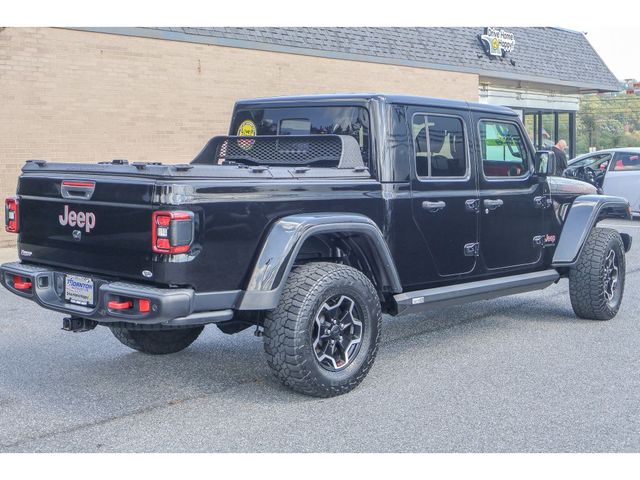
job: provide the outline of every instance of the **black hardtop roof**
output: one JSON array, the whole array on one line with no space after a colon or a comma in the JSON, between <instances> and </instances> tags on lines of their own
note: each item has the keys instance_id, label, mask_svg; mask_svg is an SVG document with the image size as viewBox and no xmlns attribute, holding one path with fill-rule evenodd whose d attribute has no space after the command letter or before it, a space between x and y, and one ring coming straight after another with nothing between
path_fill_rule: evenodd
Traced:
<instances>
[{"instance_id":1,"label":"black hardtop roof","mask_svg":"<svg viewBox=\"0 0 640 480\"><path fill-rule=\"evenodd\" d=\"M284 106L297 103L304 104L339 102L366 102L375 100L391 104L397 104L444 108L475 111L506 115L517 116L516 112L507 107L431 97L427 97L397 94L367 93L349 93L347 94L325 94L290 96L270 97L247 99L243 99L236 102L236 107L254 106L260 104L282 105Z\"/></svg>"}]
</instances>

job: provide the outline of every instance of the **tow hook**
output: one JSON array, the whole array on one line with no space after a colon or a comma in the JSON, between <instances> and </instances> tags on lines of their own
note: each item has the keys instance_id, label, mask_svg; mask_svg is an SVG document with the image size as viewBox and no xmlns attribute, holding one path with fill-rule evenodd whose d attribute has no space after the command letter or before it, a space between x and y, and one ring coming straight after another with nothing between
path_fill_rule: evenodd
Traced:
<instances>
[{"instance_id":1,"label":"tow hook","mask_svg":"<svg viewBox=\"0 0 640 480\"><path fill-rule=\"evenodd\" d=\"M66 331L75 332L86 332L94 329L98 324L96 321L79 317L63 317L63 323L62 330Z\"/></svg>"},{"instance_id":2,"label":"tow hook","mask_svg":"<svg viewBox=\"0 0 640 480\"><path fill-rule=\"evenodd\" d=\"M256 328L254 332L254 335L257 337L262 337L264 333L263 328L262 330L260 326L256 326Z\"/></svg>"}]
</instances>

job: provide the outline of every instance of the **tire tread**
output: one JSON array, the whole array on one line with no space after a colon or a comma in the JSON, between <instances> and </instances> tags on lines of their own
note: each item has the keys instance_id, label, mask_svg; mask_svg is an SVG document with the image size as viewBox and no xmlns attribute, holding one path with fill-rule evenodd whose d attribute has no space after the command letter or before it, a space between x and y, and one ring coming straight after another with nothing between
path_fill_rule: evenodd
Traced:
<instances>
[{"instance_id":1,"label":"tire tread","mask_svg":"<svg viewBox=\"0 0 640 480\"><path fill-rule=\"evenodd\" d=\"M304 329L299 328L300 316L305 305L305 300L315 295L325 284L326 279L337 275L348 280L352 284L362 286L370 297L378 298L378 293L367 277L358 270L344 265L325 262L319 262L298 266L292 270L283 291L279 305L266 316L264 328L264 348L269 366L277 378L286 386L297 392L318 397L329 397L343 394L353 389L364 379L374 362L376 355L380 337L382 319L379 301L377 301L377 310L372 321L377 322L376 336L372 340L372 347L365 362L356 375L339 386L322 382L307 366L308 359L303 353L308 332Z\"/></svg>"},{"instance_id":2,"label":"tire tread","mask_svg":"<svg viewBox=\"0 0 640 480\"><path fill-rule=\"evenodd\" d=\"M569 274L570 296L572 307L576 315L581 318L595 320L609 320L615 316L620 306L620 301L615 308L611 308L604 294L602 275L602 270L605 257L611 248L615 248L620 255L619 266L619 288L624 289L625 266L624 247L619 233L614 229L597 227L592 230L581 252L577 264L571 268Z\"/></svg>"}]
</instances>

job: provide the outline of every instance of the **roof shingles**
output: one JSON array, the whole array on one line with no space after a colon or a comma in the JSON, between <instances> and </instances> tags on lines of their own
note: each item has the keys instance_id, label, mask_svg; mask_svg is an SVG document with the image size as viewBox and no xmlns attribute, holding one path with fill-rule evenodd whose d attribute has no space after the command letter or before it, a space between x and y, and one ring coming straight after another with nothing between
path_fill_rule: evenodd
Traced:
<instances>
[{"instance_id":1,"label":"roof shingles","mask_svg":"<svg viewBox=\"0 0 640 480\"><path fill-rule=\"evenodd\" d=\"M518 27L508 28L515 36L515 49L504 59L490 58L484 54L477 37L482 32L482 28L464 27L455 28L445 27L329 27L325 28L299 27L290 28L278 27L235 28L209 27L192 28L184 27L160 27L149 30L183 33L185 42L196 36L201 41L220 39L231 40L237 47L255 48L257 43L266 50L271 47L286 48L292 52L348 58L352 56L387 63L413 64L417 66L447 68L472 72L487 76L497 76L515 79L528 79L545 83L554 80L560 83L585 89L618 90L618 81L595 51L582 33L550 27Z\"/></svg>"}]
</instances>

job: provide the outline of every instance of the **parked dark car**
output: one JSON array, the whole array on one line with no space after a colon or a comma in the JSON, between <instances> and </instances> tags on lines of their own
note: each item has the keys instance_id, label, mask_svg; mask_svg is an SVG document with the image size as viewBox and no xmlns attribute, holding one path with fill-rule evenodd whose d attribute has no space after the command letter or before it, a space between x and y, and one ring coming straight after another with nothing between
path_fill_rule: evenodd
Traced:
<instances>
[{"instance_id":1,"label":"parked dark car","mask_svg":"<svg viewBox=\"0 0 640 480\"><path fill-rule=\"evenodd\" d=\"M568 277L572 308L581 319L609 320L617 314L624 293L625 253L631 246L630 236L596 224L604 218L629 218L629 203L621 198L597 194L595 187L580 181L546 176L553 168L553 153L535 152L516 113L507 108L419 97L366 94L295 97L247 100L236 103L228 136L212 138L190 164L168 165L117 160L95 164L28 161L18 182L17 196L6 201L6 229L17 234L20 261L1 265L1 281L7 289L46 308L66 314L64 329L81 332L106 325L122 343L147 354L174 353L190 345L208 323L228 334L252 327L263 337L267 360L276 376L293 390L318 397L346 393L361 382L373 364L381 337L381 313L395 315L541 289Z\"/></svg>"}]
</instances>

